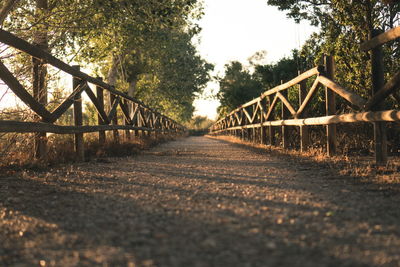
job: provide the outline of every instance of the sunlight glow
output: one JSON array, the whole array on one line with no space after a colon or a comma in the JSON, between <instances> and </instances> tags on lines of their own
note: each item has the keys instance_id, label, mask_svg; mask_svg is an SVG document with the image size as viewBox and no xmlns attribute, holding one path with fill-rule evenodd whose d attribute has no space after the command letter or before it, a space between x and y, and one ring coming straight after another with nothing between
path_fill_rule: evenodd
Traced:
<instances>
[{"instance_id":1,"label":"sunlight glow","mask_svg":"<svg viewBox=\"0 0 400 267\"><path fill-rule=\"evenodd\" d=\"M266 64L275 62L281 58L290 55L292 49L299 48L310 35L312 33L317 30L306 23L297 24L292 20L287 18L284 12L280 11L276 8L267 5L267 0L205 0L205 15L198 23L202 28L201 39L198 48L201 55L216 66L214 75L222 75L225 64L235 60L239 61L247 66L247 59L258 51L267 50ZM216 110L219 104L217 100L212 100L208 99L212 91L218 91L218 83L212 82L208 86L203 97L195 101L196 110L195 115L200 115L215 119L217 115Z\"/></svg>"}]
</instances>

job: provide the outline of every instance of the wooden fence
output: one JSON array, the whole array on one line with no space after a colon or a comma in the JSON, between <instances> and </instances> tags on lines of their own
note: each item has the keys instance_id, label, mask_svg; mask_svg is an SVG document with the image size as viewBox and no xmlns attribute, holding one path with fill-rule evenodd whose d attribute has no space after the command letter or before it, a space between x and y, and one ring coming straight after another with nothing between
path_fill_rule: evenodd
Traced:
<instances>
[{"instance_id":1,"label":"wooden fence","mask_svg":"<svg viewBox=\"0 0 400 267\"><path fill-rule=\"evenodd\" d=\"M45 133L68 134L75 134L75 149L79 160L84 160L84 133L98 132L100 144L106 141L105 131L114 131L114 140L118 141L119 135L117 130L125 130L126 137L130 138L132 130L134 135L145 134L169 134L178 135L186 132L185 128L173 120L152 109L140 101L116 89L99 78L92 77L80 71L78 66L71 66L56 58L47 52L25 41L6 31L0 29L0 42L27 54L42 64L49 64L73 77L73 87L71 93L60 105L50 112L37 96L32 96L0 60L0 77L19 99L27 105L33 112L39 116L37 121L28 122L24 121L14 121L0 120L0 132L7 132L26 133L35 132L45 137ZM97 110L98 118L98 125L83 126L82 113L82 95L84 91ZM74 117L74 126L67 126L53 124L73 105ZM105 111L104 91L108 91L110 103L109 113ZM45 141L42 141L38 154L42 157L46 154ZM119 125L117 114L119 109L123 115L123 124ZM96 90L95 94L88 84L93 84Z\"/></svg>"},{"instance_id":2,"label":"wooden fence","mask_svg":"<svg viewBox=\"0 0 400 267\"><path fill-rule=\"evenodd\" d=\"M385 164L387 160L386 122L400 121L400 110L381 110L382 102L391 94L400 104L400 98L396 91L400 86L400 72L395 73L389 81L384 84L382 45L400 37L400 26L383 33L372 31L370 40L361 45L361 51L370 51L372 63L372 82L373 86L370 99L366 99L342 87L334 81L335 66L333 57L329 56L325 57L325 64L304 72L290 81L264 92L261 96L246 103L236 109L210 127L210 134L229 134L264 144L275 145L275 131L277 126L281 128L282 145L285 149L289 148L289 133L288 126L300 126L300 146L302 151L306 151L310 144L309 125L326 125L327 143L327 149L328 155L335 155L337 146L336 137L336 123L370 122L374 124L375 153L377 164ZM310 102L320 86L325 88L326 117L311 117ZM354 112L345 114L337 114L335 97L342 97ZM288 89L298 86L299 108L295 109L293 104L288 99ZM276 120L278 102L282 103L280 119ZM307 91L307 79L314 79L311 88Z\"/></svg>"}]
</instances>

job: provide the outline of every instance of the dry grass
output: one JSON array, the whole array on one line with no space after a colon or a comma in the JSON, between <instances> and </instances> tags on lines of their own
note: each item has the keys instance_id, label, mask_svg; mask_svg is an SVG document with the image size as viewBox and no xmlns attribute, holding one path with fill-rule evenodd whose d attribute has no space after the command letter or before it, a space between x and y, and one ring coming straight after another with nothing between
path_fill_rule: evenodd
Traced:
<instances>
[{"instance_id":1,"label":"dry grass","mask_svg":"<svg viewBox=\"0 0 400 267\"><path fill-rule=\"evenodd\" d=\"M257 148L277 156L283 156L296 157L303 160L309 160L313 162L323 164L333 169L337 169L339 174L347 176L351 176L356 178L363 182L371 182L381 184L400 184L400 157L398 156L391 157L385 166L378 166L375 164L373 156L365 156L359 155L355 156L345 155L340 155L329 158L323 148L312 148L303 153L298 150L284 150L284 148L250 142L231 136L208 136L208 137L227 141L233 143L240 144Z\"/></svg>"},{"instance_id":2,"label":"dry grass","mask_svg":"<svg viewBox=\"0 0 400 267\"><path fill-rule=\"evenodd\" d=\"M47 140L48 148L48 152L46 160L39 160L34 158L33 147L34 134L8 134L1 137L0 142L0 169L7 173L23 169L44 169L50 166L62 163L76 162L76 155L74 149L74 139L73 135L49 135ZM146 150L158 144L175 139L171 136L147 136L133 137L129 140L125 140L121 133L119 142L113 142L112 136L107 136L108 143L100 144L97 138L97 134L85 134L85 157L86 161L95 160L99 160L106 157L118 157L131 156L136 154L143 150Z\"/></svg>"}]
</instances>

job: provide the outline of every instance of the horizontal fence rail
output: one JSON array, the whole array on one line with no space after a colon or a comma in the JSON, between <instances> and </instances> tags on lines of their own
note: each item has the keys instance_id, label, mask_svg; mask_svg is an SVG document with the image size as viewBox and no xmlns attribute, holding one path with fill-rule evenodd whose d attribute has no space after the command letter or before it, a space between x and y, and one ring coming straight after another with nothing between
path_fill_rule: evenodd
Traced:
<instances>
[{"instance_id":1,"label":"horizontal fence rail","mask_svg":"<svg viewBox=\"0 0 400 267\"><path fill-rule=\"evenodd\" d=\"M83 151L83 133L95 132L99 132L99 141L105 143L105 131L114 131L114 139L118 140L118 130L124 130L129 139L131 129L137 136L140 132L148 135L152 132L156 134L183 134L186 130L184 127L172 119L149 107L142 102L118 90L113 86L106 83L100 78L95 78L81 71L78 66L71 66L53 56L49 53L30 43L17 37L9 32L0 29L0 42L27 54L41 63L39 64L48 64L72 76L73 78L73 88L71 94L57 107L50 112L37 96L32 96L28 91L18 80L0 59L0 78L20 100L28 106L35 114L39 116L38 120L29 122L23 121L14 121L0 120L0 132L7 132L26 133L30 132L43 133L70 134L75 134L76 147L82 157ZM88 98L96 109L98 117L97 119L98 125L90 126L82 126L82 93L85 92ZM56 125L57 120L71 108L73 105L75 126ZM109 101L109 111L106 113L104 92L108 93ZM118 111L123 114L123 125L118 125ZM89 84L95 85L95 92L90 88Z\"/></svg>"},{"instance_id":2,"label":"horizontal fence rail","mask_svg":"<svg viewBox=\"0 0 400 267\"><path fill-rule=\"evenodd\" d=\"M327 131L327 149L328 155L334 155L336 151L336 128L335 124L342 123L369 122L374 123L376 160L378 164L385 163L387 159L385 122L400 122L400 110L381 110L380 106L387 97L391 95L400 104L400 98L397 91L400 87L400 71L396 73L384 84L378 84L376 80L384 81L382 68L383 62L381 47L385 43L400 38L400 26L383 33L375 33L370 40L360 45L363 51L371 50L371 57L376 59L372 61L372 75L373 85L371 97L366 99L349 90L345 89L334 81L334 73L335 67L333 57L325 56L325 64L309 70L289 81L264 92L258 97L237 108L211 126L209 130L211 134L226 134L238 136L265 144L275 144L275 127L281 127L282 144L283 148L289 148L289 131L288 126L300 126L300 147L302 151L306 151L310 143L308 125L326 125ZM325 89L326 116L318 117L312 117L310 107L311 101L321 86ZM342 98L354 112L346 114L337 114L336 105L336 97ZM290 103L288 96L288 90L297 85L299 103ZM307 83L308 79L314 79L311 86L307 91Z\"/></svg>"}]
</instances>

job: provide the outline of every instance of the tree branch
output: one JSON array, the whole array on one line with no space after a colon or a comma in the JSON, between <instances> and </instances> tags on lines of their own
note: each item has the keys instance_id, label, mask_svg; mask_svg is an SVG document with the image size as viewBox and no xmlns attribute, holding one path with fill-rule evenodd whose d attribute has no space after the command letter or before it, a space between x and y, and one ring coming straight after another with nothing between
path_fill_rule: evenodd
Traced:
<instances>
[{"instance_id":1,"label":"tree branch","mask_svg":"<svg viewBox=\"0 0 400 267\"><path fill-rule=\"evenodd\" d=\"M8 14L10 13L19 0L8 0L4 5L0 11L0 27L1 27Z\"/></svg>"}]
</instances>

